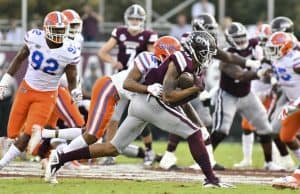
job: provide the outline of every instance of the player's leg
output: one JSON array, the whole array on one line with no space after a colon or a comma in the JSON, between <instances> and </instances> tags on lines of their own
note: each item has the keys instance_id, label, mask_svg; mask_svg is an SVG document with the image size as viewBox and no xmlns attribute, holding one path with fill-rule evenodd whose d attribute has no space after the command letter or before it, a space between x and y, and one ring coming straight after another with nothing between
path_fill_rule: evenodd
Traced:
<instances>
[{"instance_id":1,"label":"player's leg","mask_svg":"<svg viewBox=\"0 0 300 194\"><path fill-rule=\"evenodd\" d=\"M234 167L239 168L244 168L251 167L252 163L252 155L254 140L254 127L246 120L248 119L243 118L242 121L242 130L243 128L242 141L243 158L239 163L235 163L234 166Z\"/></svg>"},{"instance_id":2,"label":"player's leg","mask_svg":"<svg viewBox=\"0 0 300 194\"><path fill-rule=\"evenodd\" d=\"M272 136L271 138L272 128L270 122L269 123L268 118L266 110L261 102L258 98L254 93L250 92L247 96L243 97L239 102L239 110L242 114L250 123L256 129L258 137L260 138L260 142L263 149L265 161L265 169L270 170L282 170L282 167L279 166L274 163L272 159Z\"/></svg>"},{"instance_id":3,"label":"player's leg","mask_svg":"<svg viewBox=\"0 0 300 194\"><path fill-rule=\"evenodd\" d=\"M9 147L6 153L5 153L0 161L0 169L7 165L10 161L14 160L17 156L19 156L21 152L25 150L26 146L24 145L29 139L31 137L23 133L23 135L20 134L21 128L22 128L27 117L27 115L31 101L30 95L28 90L26 90L27 88L27 84L23 81L20 86L18 90L14 101L11 110L9 118L7 130L7 134L9 139L15 140L19 135L23 137L15 142L16 141L10 141L13 142Z\"/></svg>"},{"instance_id":4,"label":"player's leg","mask_svg":"<svg viewBox=\"0 0 300 194\"><path fill-rule=\"evenodd\" d=\"M93 87L92 96L89 114L86 130L83 135L81 135L73 140L63 151L66 152L81 148L96 142L98 138L102 137L105 131L105 128L111 117L114 110L115 104L117 100L116 98L117 92L110 78L105 76L104 78L98 79Z\"/></svg>"},{"instance_id":5,"label":"player's leg","mask_svg":"<svg viewBox=\"0 0 300 194\"><path fill-rule=\"evenodd\" d=\"M219 89L217 94L214 113L213 116L213 127L211 135L211 140L214 151L219 144L221 142L222 142L229 133L230 128L232 124L237 108L237 104L238 98L231 95L220 89Z\"/></svg>"}]
</instances>

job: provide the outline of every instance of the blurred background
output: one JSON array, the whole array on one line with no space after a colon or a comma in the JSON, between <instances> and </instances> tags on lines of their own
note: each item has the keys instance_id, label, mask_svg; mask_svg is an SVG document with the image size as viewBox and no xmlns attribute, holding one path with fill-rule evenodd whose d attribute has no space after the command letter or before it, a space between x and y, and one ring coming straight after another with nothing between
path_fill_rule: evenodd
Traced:
<instances>
[{"instance_id":1,"label":"blurred background","mask_svg":"<svg viewBox=\"0 0 300 194\"><path fill-rule=\"evenodd\" d=\"M79 13L83 21L83 35L85 39L83 46L81 63L78 70L85 80L91 80L88 85L84 86L88 92L91 88L93 82L99 77L103 75L110 75L114 71L110 65L106 65L97 57L97 53L102 44L109 38L112 30L116 27L124 24L123 14L127 7L134 3L138 3L144 7L147 13L146 28L155 30L159 35L165 35L169 34L179 38L183 32L191 31L191 20L200 13L207 12L215 16L220 25L220 32L222 32L233 21L239 21L248 27L249 37L255 36L256 28L259 24L269 22L273 18L280 15L289 17L295 22L295 33L299 38L300 34L300 17L300 0L67 0L63 1L59 0L50 0L46 1L36 0L0 0L0 66L3 73L23 42L24 33L33 28L42 28L43 19L48 12L55 10L74 9ZM24 63L23 68L16 74L17 81L20 81L28 65ZM239 126L239 122L235 122L233 133L240 133ZM224 38L220 33L219 46L224 47ZM212 83L217 83L218 76L213 74L211 79ZM112 53L117 53L115 48Z\"/></svg>"}]
</instances>

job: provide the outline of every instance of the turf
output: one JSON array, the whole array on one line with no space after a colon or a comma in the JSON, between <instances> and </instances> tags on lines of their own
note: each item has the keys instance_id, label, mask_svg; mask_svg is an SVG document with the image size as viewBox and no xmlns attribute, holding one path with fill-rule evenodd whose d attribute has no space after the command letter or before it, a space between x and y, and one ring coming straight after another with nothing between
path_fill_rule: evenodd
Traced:
<instances>
[{"instance_id":1,"label":"turf","mask_svg":"<svg viewBox=\"0 0 300 194\"><path fill-rule=\"evenodd\" d=\"M249 193L254 194L286 194L297 193L297 191L287 190L276 190L269 186L251 185L238 185L238 189L210 189L204 188L199 184L195 183L171 182L134 181L112 180L74 179L61 179L59 185L49 185L45 183L40 179L34 178L27 178L25 179L7 179L9 180L1 179L0 182L0 194L194 194L198 193L205 194L245 194Z\"/></svg>"}]
</instances>

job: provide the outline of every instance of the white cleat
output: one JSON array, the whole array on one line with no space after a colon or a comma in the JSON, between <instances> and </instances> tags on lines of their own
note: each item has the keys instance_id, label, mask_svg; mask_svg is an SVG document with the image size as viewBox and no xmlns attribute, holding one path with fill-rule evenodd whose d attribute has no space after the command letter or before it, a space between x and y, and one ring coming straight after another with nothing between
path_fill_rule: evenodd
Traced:
<instances>
[{"instance_id":1,"label":"white cleat","mask_svg":"<svg viewBox=\"0 0 300 194\"><path fill-rule=\"evenodd\" d=\"M59 162L59 159L58 154L56 150L51 150L50 157L49 155L49 160L46 167L45 171L45 175L44 179L46 183L47 182L53 184L57 184L58 182L56 178L57 171L59 170L61 166Z\"/></svg>"},{"instance_id":2,"label":"white cleat","mask_svg":"<svg viewBox=\"0 0 300 194\"><path fill-rule=\"evenodd\" d=\"M284 169L291 171L289 170L294 170L296 168L295 165L295 164L291 156L289 155L285 156L279 158L280 164L283 168L286 168Z\"/></svg>"},{"instance_id":3,"label":"white cleat","mask_svg":"<svg viewBox=\"0 0 300 194\"><path fill-rule=\"evenodd\" d=\"M240 168L241 169L248 168L252 167L252 161L250 160L246 160L244 159L238 163L236 163L234 164L234 168Z\"/></svg>"},{"instance_id":4,"label":"white cleat","mask_svg":"<svg viewBox=\"0 0 300 194\"><path fill-rule=\"evenodd\" d=\"M161 168L167 170L171 169L172 167L176 166L177 159L174 153L172 152L170 152L166 151L161 160L159 165L160 167Z\"/></svg>"},{"instance_id":5,"label":"white cleat","mask_svg":"<svg viewBox=\"0 0 300 194\"><path fill-rule=\"evenodd\" d=\"M206 188L231 188L233 189L237 187L231 184L225 183L218 181L220 182L216 183L209 182L206 178L203 183L203 187Z\"/></svg>"},{"instance_id":6,"label":"white cleat","mask_svg":"<svg viewBox=\"0 0 300 194\"><path fill-rule=\"evenodd\" d=\"M300 187L300 175L298 179L295 174L291 176L289 176L277 178L272 181L272 187L280 189L290 188L291 189L299 189Z\"/></svg>"},{"instance_id":7,"label":"white cleat","mask_svg":"<svg viewBox=\"0 0 300 194\"><path fill-rule=\"evenodd\" d=\"M36 147L40 142L42 138L42 127L38 125L33 125L32 130L32 132L30 140L28 144L28 151L30 154L33 153L33 152Z\"/></svg>"},{"instance_id":8,"label":"white cleat","mask_svg":"<svg viewBox=\"0 0 300 194\"><path fill-rule=\"evenodd\" d=\"M195 164L189 166L190 169L196 170L200 170L201 169L199 165L197 163L193 163Z\"/></svg>"},{"instance_id":9,"label":"white cleat","mask_svg":"<svg viewBox=\"0 0 300 194\"><path fill-rule=\"evenodd\" d=\"M282 171L285 169L283 167L271 161L272 162L265 163L264 165L264 169L270 171Z\"/></svg>"}]
</instances>

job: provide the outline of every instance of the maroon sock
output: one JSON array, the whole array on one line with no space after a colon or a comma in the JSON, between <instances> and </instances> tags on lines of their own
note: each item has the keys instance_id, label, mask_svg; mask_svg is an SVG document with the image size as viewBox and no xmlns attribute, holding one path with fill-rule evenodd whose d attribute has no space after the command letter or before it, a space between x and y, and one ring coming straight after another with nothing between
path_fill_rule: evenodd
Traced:
<instances>
[{"instance_id":1,"label":"maroon sock","mask_svg":"<svg viewBox=\"0 0 300 194\"><path fill-rule=\"evenodd\" d=\"M181 138L177 135L171 134L169 134L168 139L167 151L172 152L174 152L176 150L177 146L178 145Z\"/></svg>"},{"instance_id":2,"label":"maroon sock","mask_svg":"<svg viewBox=\"0 0 300 194\"><path fill-rule=\"evenodd\" d=\"M65 153L59 154L59 159L60 163L64 164L64 163L75 160L84 159L91 159L91 155L89 149L89 147L85 147L83 148L69 152Z\"/></svg>"},{"instance_id":3,"label":"maroon sock","mask_svg":"<svg viewBox=\"0 0 300 194\"><path fill-rule=\"evenodd\" d=\"M190 151L194 159L199 165L201 167L202 171L208 180L210 182L214 183L218 182L218 178L215 175L212 169L207 151L205 145L203 141L201 132L199 131L196 132L190 136L189 136L187 140L189 145Z\"/></svg>"}]
</instances>

